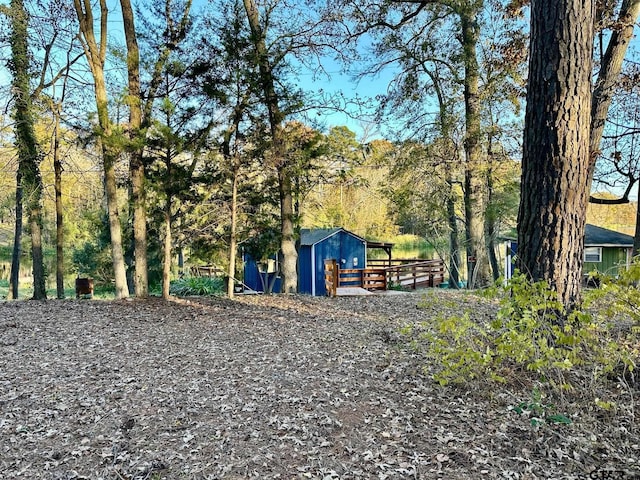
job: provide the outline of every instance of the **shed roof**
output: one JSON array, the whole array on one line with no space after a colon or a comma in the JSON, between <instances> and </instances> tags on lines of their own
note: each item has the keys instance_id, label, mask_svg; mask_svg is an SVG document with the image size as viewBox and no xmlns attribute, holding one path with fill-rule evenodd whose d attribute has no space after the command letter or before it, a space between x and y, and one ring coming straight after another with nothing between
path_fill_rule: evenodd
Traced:
<instances>
[{"instance_id":1,"label":"shed roof","mask_svg":"<svg viewBox=\"0 0 640 480\"><path fill-rule=\"evenodd\" d=\"M337 228L317 229L301 229L300 234L300 245L310 246L318 243L342 231L364 242L365 240L357 235L342 228L338 227Z\"/></svg>"},{"instance_id":2,"label":"shed roof","mask_svg":"<svg viewBox=\"0 0 640 480\"><path fill-rule=\"evenodd\" d=\"M632 236L604 228L589 224L587 223L585 233L585 246L605 246L628 247L633 247L634 239Z\"/></svg>"}]
</instances>

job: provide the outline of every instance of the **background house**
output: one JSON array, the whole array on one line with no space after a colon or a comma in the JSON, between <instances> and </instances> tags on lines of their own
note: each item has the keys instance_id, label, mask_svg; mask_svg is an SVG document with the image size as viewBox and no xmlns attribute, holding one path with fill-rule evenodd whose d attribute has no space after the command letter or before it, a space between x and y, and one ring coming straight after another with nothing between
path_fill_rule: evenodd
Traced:
<instances>
[{"instance_id":1,"label":"background house","mask_svg":"<svg viewBox=\"0 0 640 480\"><path fill-rule=\"evenodd\" d=\"M598 226L587 224L585 231L585 242L583 272L585 276L594 271L614 276L618 274L620 268L629 266L632 260L634 239L632 236ZM517 244L515 240L506 240L505 277L511 278L514 268L513 259L517 253Z\"/></svg>"},{"instance_id":2,"label":"background house","mask_svg":"<svg viewBox=\"0 0 640 480\"><path fill-rule=\"evenodd\" d=\"M626 267L630 265L633 253L633 247L634 239L632 236L597 226L587 224L585 234L585 243L583 272L585 275L591 272L596 271L610 275L617 275L620 267Z\"/></svg>"}]
</instances>

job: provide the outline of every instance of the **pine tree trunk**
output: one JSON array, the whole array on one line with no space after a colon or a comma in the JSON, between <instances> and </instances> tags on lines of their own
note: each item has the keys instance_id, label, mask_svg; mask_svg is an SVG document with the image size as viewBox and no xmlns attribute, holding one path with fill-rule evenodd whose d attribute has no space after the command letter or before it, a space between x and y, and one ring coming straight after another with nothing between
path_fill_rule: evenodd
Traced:
<instances>
[{"instance_id":1,"label":"pine tree trunk","mask_svg":"<svg viewBox=\"0 0 640 480\"><path fill-rule=\"evenodd\" d=\"M238 166L234 164L232 174L232 188L230 228L229 249L228 283L227 287L227 291L229 298L234 298L235 274L236 264L237 236L236 229L237 225L237 196L239 171Z\"/></svg>"},{"instance_id":2,"label":"pine tree trunk","mask_svg":"<svg viewBox=\"0 0 640 480\"><path fill-rule=\"evenodd\" d=\"M594 6L592 0L532 0L530 64L524 137L520 207L518 217L518 265L521 271L534 280L546 279L558 293L559 300L569 309L579 304L587 203L589 194L590 153L589 148Z\"/></svg>"},{"instance_id":3,"label":"pine tree trunk","mask_svg":"<svg viewBox=\"0 0 640 480\"><path fill-rule=\"evenodd\" d=\"M172 253L172 207L173 197L171 193L172 169L172 155L171 148L167 147L165 153L165 166L164 189L166 197L164 208L164 229L163 258L162 281L162 296L165 300L170 298L171 267ZM180 272L182 272L182 255L180 250L179 263ZM167 125L170 125L170 117L167 112Z\"/></svg>"},{"instance_id":4,"label":"pine tree trunk","mask_svg":"<svg viewBox=\"0 0 640 480\"><path fill-rule=\"evenodd\" d=\"M281 272L283 278L282 283L282 293L297 293L297 260L298 256L295 242L295 213L293 207L293 200L292 183L287 170L283 168L279 172L280 197L281 209L281 230L282 234L281 243L281 249L283 257Z\"/></svg>"},{"instance_id":5,"label":"pine tree trunk","mask_svg":"<svg viewBox=\"0 0 640 480\"><path fill-rule=\"evenodd\" d=\"M172 242L171 215L171 200L168 198L166 202L164 214L164 230L163 257L162 282L162 298L166 299L170 299L171 264Z\"/></svg>"}]
</instances>

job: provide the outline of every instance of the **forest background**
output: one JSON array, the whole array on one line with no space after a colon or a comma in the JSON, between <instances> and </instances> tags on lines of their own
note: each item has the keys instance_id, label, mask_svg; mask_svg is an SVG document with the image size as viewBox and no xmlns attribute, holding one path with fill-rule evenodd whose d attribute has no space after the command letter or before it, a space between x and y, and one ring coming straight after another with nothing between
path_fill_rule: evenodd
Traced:
<instances>
[{"instance_id":1,"label":"forest background","mask_svg":"<svg viewBox=\"0 0 640 480\"><path fill-rule=\"evenodd\" d=\"M88 3L54 0L8 2L3 10L0 139L0 279L8 289L11 257L18 251L21 267L18 281L26 288L31 281L34 227L41 225L45 285L61 297L77 275L90 276L108 287L115 281L116 296L145 295L149 286L168 293L168 283L189 265L215 264L237 278L242 274L234 253L242 249L257 258L267 257L295 242L299 228L340 226L368 239L396 242L396 255L438 256L446 260L451 275L462 278L475 271L469 285L484 285L501 274L501 238L513 237L518 206L527 50L528 10L519 2L426 2L416 9L415 2L368 2L366 12L359 2L346 1L329 6L311 1L165 1ZM636 222L638 102L637 53L632 45L615 88L594 178L594 200L589 215L589 222L634 235ZM38 152L31 157L40 175L33 188L22 184L20 169L29 163L18 151L16 109L19 98L16 18L25 19L28 97ZM603 59L610 36L622 28L619 16L625 2L599 4L596 53ZM119 275L113 247L115 228L120 228L125 288ZM16 185L21 185L27 223L23 235L18 234L19 204ZM141 278L138 271L144 254L148 278ZM106 103L97 102L102 74ZM43 205L40 218L32 205ZM463 30L473 18L471 32Z\"/></svg>"}]
</instances>

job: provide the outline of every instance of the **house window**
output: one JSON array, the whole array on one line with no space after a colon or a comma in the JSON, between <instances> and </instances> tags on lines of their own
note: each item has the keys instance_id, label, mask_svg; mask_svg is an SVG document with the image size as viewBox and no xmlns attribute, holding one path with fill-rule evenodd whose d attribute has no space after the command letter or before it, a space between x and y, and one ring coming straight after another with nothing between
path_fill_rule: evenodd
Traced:
<instances>
[{"instance_id":1,"label":"house window","mask_svg":"<svg viewBox=\"0 0 640 480\"><path fill-rule=\"evenodd\" d=\"M602 247L585 247L584 252L584 262L598 263L602 262Z\"/></svg>"}]
</instances>

